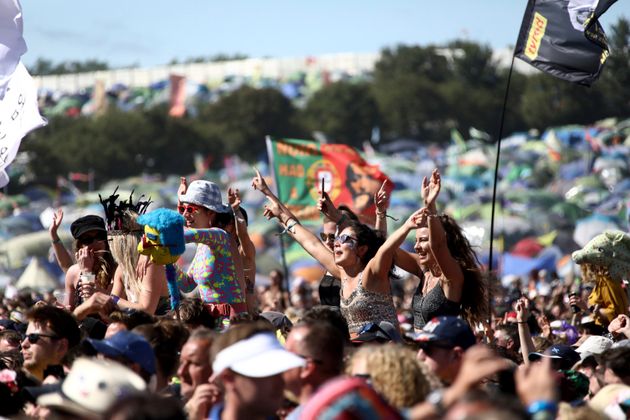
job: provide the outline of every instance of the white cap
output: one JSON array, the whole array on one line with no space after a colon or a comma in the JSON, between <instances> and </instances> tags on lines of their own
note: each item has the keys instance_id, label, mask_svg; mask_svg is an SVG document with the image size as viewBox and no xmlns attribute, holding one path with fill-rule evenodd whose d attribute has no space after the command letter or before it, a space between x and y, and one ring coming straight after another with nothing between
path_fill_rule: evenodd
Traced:
<instances>
[{"instance_id":1,"label":"white cap","mask_svg":"<svg viewBox=\"0 0 630 420\"><path fill-rule=\"evenodd\" d=\"M94 417L102 414L112 406L119 399L128 394L146 390L146 383L141 377L123 365L110 361L98 359L79 358L73 364L71 369L61 387L61 391L42 395L37 400L38 405L49 407L56 407L74 414L86 417Z\"/></svg>"},{"instance_id":2,"label":"white cap","mask_svg":"<svg viewBox=\"0 0 630 420\"><path fill-rule=\"evenodd\" d=\"M587 357L593 355L599 355L613 346L613 342L611 339L601 336L592 335L587 338L576 350L580 355L581 359L583 360Z\"/></svg>"},{"instance_id":3,"label":"white cap","mask_svg":"<svg viewBox=\"0 0 630 420\"><path fill-rule=\"evenodd\" d=\"M274 335L270 332L256 334L248 339L242 340L222 350L218 353L212 366L214 372L213 378L219 375L226 369L230 369L237 373L248 377L259 378L272 376L296 367L301 367L305 365L305 359L285 350Z\"/></svg>"}]
</instances>

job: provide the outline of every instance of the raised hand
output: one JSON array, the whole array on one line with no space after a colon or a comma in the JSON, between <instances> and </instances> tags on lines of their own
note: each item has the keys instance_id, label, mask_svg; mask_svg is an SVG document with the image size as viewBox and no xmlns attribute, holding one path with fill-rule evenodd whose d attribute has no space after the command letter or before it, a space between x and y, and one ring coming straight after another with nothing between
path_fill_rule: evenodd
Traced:
<instances>
[{"instance_id":1,"label":"raised hand","mask_svg":"<svg viewBox=\"0 0 630 420\"><path fill-rule=\"evenodd\" d=\"M263 194L267 195L271 192L266 182L258 170L258 169L254 168L257 175L253 178L252 183L252 187L256 190L260 190Z\"/></svg>"},{"instance_id":2,"label":"raised hand","mask_svg":"<svg viewBox=\"0 0 630 420\"><path fill-rule=\"evenodd\" d=\"M528 309L529 303L527 299L522 297L516 302L516 307L515 305L517 322L526 322L528 318Z\"/></svg>"},{"instance_id":3,"label":"raised hand","mask_svg":"<svg viewBox=\"0 0 630 420\"><path fill-rule=\"evenodd\" d=\"M416 229L422 227L427 226L427 219L429 213L427 209L423 207L423 208L417 210L411 214L405 223L405 226L409 229Z\"/></svg>"},{"instance_id":4,"label":"raised hand","mask_svg":"<svg viewBox=\"0 0 630 420\"><path fill-rule=\"evenodd\" d=\"M421 195L424 202L424 206L428 208L432 211L436 211L436 201L440 191L441 187L441 178L438 169L434 169L429 180L424 176L422 183Z\"/></svg>"},{"instance_id":5,"label":"raised hand","mask_svg":"<svg viewBox=\"0 0 630 420\"><path fill-rule=\"evenodd\" d=\"M188 187L186 178L185 177L181 177L180 180L180 184L177 192L178 198L185 194L187 190Z\"/></svg>"},{"instance_id":6,"label":"raised hand","mask_svg":"<svg viewBox=\"0 0 630 420\"><path fill-rule=\"evenodd\" d=\"M608 331L612 333L619 334L625 334L626 338L630 338L630 318L624 314L620 314L614 319L610 323L608 327Z\"/></svg>"},{"instance_id":7,"label":"raised hand","mask_svg":"<svg viewBox=\"0 0 630 420\"><path fill-rule=\"evenodd\" d=\"M239 190L231 187L229 187L227 192L228 198L228 202L233 211L237 211L240 207L242 201L240 195Z\"/></svg>"},{"instance_id":8,"label":"raised hand","mask_svg":"<svg viewBox=\"0 0 630 420\"><path fill-rule=\"evenodd\" d=\"M556 376L551 367L551 358L543 357L541 363L534 363L520 366L515 375L516 389L522 403L527 406L536 401L548 401L552 402L557 400L557 391Z\"/></svg>"},{"instance_id":9,"label":"raised hand","mask_svg":"<svg viewBox=\"0 0 630 420\"><path fill-rule=\"evenodd\" d=\"M94 267L95 260L95 256L93 250L88 247L82 247L76 252L75 256L81 272L92 272Z\"/></svg>"},{"instance_id":10,"label":"raised hand","mask_svg":"<svg viewBox=\"0 0 630 420\"><path fill-rule=\"evenodd\" d=\"M58 238L57 232L63 220L63 212L62 208L58 208L53 214L53 217L51 225L49 227L49 232L51 236L54 240L57 240Z\"/></svg>"},{"instance_id":11,"label":"raised hand","mask_svg":"<svg viewBox=\"0 0 630 420\"><path fill-rule=\"evenodd\" d=\"M453 390L463 395L482 381L483 379L495 374L500 371L508 369L512 366L509 360L499 357L488 347L484 345L475 345L467 350L464 354L461 367L457 376L452 386Z\"/></svg>"},{"instance_id":12,"label":"raised hand","mask_svg":"<svg viewBox=\"0 0 630 420\"><path fill-rule=\"evenodd\" d=\"M332 221L337 222L341 217L341 212L339 212L326 192L322 190L319 197L317 205L318 210L326 217Z\"/></svg>"},{"instance_id":13,"label":"raised hand","mask_svg":"<svg viewBox=\"0 0 630 420\"><path fill-rule=\"evenodd\" d=\"M281 210L278 204L270 200L269 201L264 207L263 216L270 220L275 217L278 218L281 212Z\"/></svg>"},{"instance_id":14,"label":"raised hand","mask_svg":"<svg viewBox=\"0 0 630 420\"><path fill-rule=\"evenodd\" d=\"M389 204L389 198L386 191L385 187L387 183L387 180L385 180L378 191L374 194L374 201L376 206L376 210L377 214L384 214L386 211Z\"/></svg>"}]
</instances>

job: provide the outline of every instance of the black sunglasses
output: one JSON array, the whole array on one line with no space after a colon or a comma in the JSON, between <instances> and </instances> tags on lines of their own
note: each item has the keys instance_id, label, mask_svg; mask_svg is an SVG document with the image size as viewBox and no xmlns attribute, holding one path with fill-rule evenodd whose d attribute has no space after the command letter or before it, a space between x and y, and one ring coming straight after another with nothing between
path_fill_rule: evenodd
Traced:
<instances>
[{"instance_id":1,"label":"black sunglasses","mask_svg":"<svg viewBox=\"0 0 630 420\"><path fill-rule=\"evenodd\" d=\"M79 243L83 245L89 245L95 242L107 240L107 236L104 232L103 234L99 234L91 236L85 237L80 237L78 240Z\"/></svg>"},{"instance_id":2,"label":"black sunglasses","mask_svg":"<svg viewBox=\"0 0 630 420\"><path fill-rule=\"evenodd\" d=\"M334 241L335 237L335 234L333 233L329 233L327 234L323 232L321 232L320 235L321 240L325 242L332 241Z\"/></svg>"},{"instance_id":3,"label":"black sunglasses","mask_svg":"<svg viewBox=\"0 0 630 420\"><path fill-rule=\"evenodd\" d=\"M29 339L28 340L30 343L35 344L39 341L41 337L47 337L53 339L51 340L61 339L61 337L54 335L50 335L38 333L31 333L25 335L25 339Z\"/></svg>"}]
</instances>

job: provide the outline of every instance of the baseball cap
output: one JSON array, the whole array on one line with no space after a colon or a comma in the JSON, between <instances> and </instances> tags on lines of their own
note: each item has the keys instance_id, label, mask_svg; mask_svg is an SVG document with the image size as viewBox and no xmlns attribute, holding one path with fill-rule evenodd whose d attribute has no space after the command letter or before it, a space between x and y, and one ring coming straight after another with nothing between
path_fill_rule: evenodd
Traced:
<instances>
[{"instance_id":1,"label":"baseball cap","mask_svg":"<svg viewBox=\"0 0 630 420\"><path fill-rule=\"evenodd\" d=\"M559 369L568 370L576 363L581 360L579 354L574 349L567 345L561 344L555 344L546 349L544 353L537 352L533 352L528 355L529 361L537 361L542 357L546 357L559 360Z\"/></svg>"},{"instance_id":2,"label":"baseball cap","mask_svg":"<svg viewBox=\"0 0 630 420\"><path fill-rule=\"evenodd\" d=\"M104 220L100 216L94 215L88 215L77 219L72 223L70 228L73 238L77 239L84 234L88 232L93 231L107 232Z\"/></svg>"},{"instance_id":3,"label":"baseball cap","mask_svg":"<svg viewBox=\"0 0 630 420\"><path fill-rule=\"evenodd\" d=\"M185 194L179 197L181 202L193 204L201 206L218 213L227 213L231 210L229 206L225 205L222 201L221 192L217 184L209 181L201 180L196 180L189 185Z\"/></svg>"},{"instance_id":4,"label":"baseball cap","mask_svg":"<svg viewBox=\"0 0 630 420\"><path fill-rule=\"evenodd\" d=\"M600 355L605 351L612 347L613 343L611 339L601 336L592 335L587 338L575 351L580 355L581 360L585 360L584 359L589 356Z\"/></svg>"},{"instance_id":5,"label":"baseball cap","mask_svg":"<svg viewBox=\"0 0 630 420\"><path fill-rule=\"evenodd\" d=\"M145 381L139 376L125 366L111 361L85 358L79 358L74 362L70 371L58 390L54 392L41 395L37 398L37 404L46 407L57 408L69 413L89 418L97 418L110 408L120 398L131 393L144 391L146 387Z\"/></svg>"},{"instance_id":6,"label":"baseball cap","mask_svg":"<svg viewBox=\"0 0 630 420\"><path fill-rule=\"evenodd\" d=\"M401 338L399 333L396 328L392 323L386 321L382 321L378 323L371 323L365 324L356 337L350 341L354 343L377 342L390 342L388 341L400 342Z\"/></svg>"},{"instance_id":7,"label":"baseball cap","mask_svg":"<svg viewBox=\"0 0 630 420\"><path fill-rule=\"evenodd\" d=\"M434 344L443 347L459 347L467 349L475 344L476 340L473 332L469 325L463 319L453 316L442 316L434 318L424 326L421 332L409 336L422 346L423 345Z\"/></svg>"},{"instance_id":8,"label":"baseball cap","mask_svg":"<svg viewBox=\"0 0 630 420\"><path fill-rule=\"evenodd\" d=\"M213 363L212 367L214 372L213 377L220 375L225 369L229 369L241 375L254 378L259 378L272 376L293 368L305 366L305 359L285 350L272 332L265 332L256 334L246 339L239 341L232 345L225 348L218 353Z\"/></svg>"},{"instance_id":9,"label":"baseball cap","mask_svg":"<svg viewBox=\"0 0 630 420\"><path fill-rule=\"evenodd\" d=\"M106 339L102 340L91 339L91 338L86 339L86 347L91 347L98 353L108 357L123 357L141 366L144 371L151 375L156 373L154 352L149 342L143 337L137 334L125 330L121 331Z\"/></svg>"}]
</instances>

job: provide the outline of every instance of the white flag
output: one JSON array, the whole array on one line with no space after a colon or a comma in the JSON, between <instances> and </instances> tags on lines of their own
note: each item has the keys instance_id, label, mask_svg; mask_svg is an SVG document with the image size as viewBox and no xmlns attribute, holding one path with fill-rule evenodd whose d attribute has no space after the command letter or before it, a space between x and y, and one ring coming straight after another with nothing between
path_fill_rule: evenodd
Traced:
<instances>
[{"instance_id":1,"label":"white flag","mask_svg":"<svg viewBox=\"0 0 630 420\"><path fill-rule=\"evenodd\" d=\"M47 121L39 114L37 99L37 91L33 80L23 64L19 63L18 67L10 78L6 87L5 96L0 102L0 187L4 187L9 182L9 178L5 171L6 167L14 160L20 145L22 138L32 130L47 124Z\"/></svg>"},{"instance_id":2,"label":"white flag","mask_svg":"<svg viewBox=\"0 0 630 420\"><path fill-rule=\"evenodd\" d=\"M23 35L23 27L21 7L19 0L0 0L0 101L4 96L6 87L12 75L15 71L20 61L21 57L27 50L26 44Z\"/></svg>"}]
</instances>

